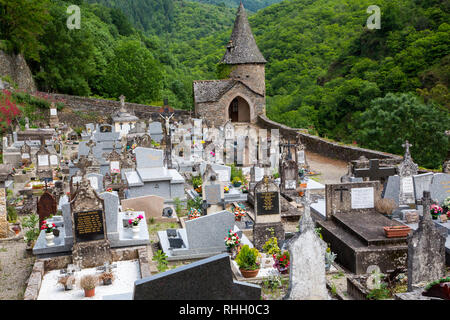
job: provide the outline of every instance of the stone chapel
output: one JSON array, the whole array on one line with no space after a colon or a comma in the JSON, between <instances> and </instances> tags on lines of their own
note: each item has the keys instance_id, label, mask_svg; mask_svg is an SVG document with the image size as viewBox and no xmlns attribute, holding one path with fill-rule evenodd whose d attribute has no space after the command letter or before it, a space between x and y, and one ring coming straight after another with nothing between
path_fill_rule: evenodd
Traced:
<instances>
[{"instance_id":1,"label":"stone chapel","mask_svg":"<svg viewBox=\"0 0 450 320\"><path fill-rule=\"evenodd\" d=\"M194 81L193 84L195 113L198 118L201 118L216 126L223 126L227 121L236 122L245 122L256 123L258 115L265 115L266 102L265 101L265 65L267 62L257 46L248 21L242 1L237 12L237 14L231 38L226 48L226 52L220 62L220 65L226 72L228 78L220 80Z\"/></svg>"}]
</instances>

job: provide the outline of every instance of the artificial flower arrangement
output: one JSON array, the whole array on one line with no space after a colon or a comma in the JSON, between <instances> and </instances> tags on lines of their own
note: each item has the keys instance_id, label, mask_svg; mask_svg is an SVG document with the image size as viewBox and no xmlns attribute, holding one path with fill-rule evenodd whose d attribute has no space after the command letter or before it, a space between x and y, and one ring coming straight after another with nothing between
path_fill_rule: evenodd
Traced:
<instances>
[{"instance_id":1,"label":"artificial flower arrangement","mask_svg":"<svg viewBox=\"0 0 450 320\"><path fill-rule=\"evenodd\" d=\"M236 206L233 210L234 216L235 214L235 219L236 221L240 221L242 217L244 217L246 213L246 211L242 208L238 206L237 208Z\"/></svg>"},{"instance_id":2,"label":"artificial flower arrangement","mask_svg":"<svg viewBox=\"0 0 450 320\"><path fill-rule=\"evenodd\" d=\"M450 196L449 196L443 201L442 206L446 213L447 211L447 215L450 219Z\"/></svg>"},{"instance_id":3,"label":"artificial flower arrangement","mask_svg":"<svg viewBox=\"0 0 450 320\"><path fill-rule=\"evenodd\" d=\"M114 190L111 188L107 188L106 190L107 192L111 192Z\"/></svg>"},{"instance_id":4,"label":"artificial flower arrangement","mask_svg":"<svg viewBox=\"0 0 450 320\"><path fill-rule=\"evenodd\" d=\"M201 185L199 186L198 187L194 189L198 194L202 194L202 186Z\"/></svg>"},{"instance_id":5,"label":"artificial flower arrangement","mask_svg":"<svg viewBox=\"0 0 450 320\"><path fill-rule=\"evenodd\" d=\"M137 146L136 142L135 144L132 144L131 148L134 150Z\"/></svg>"},{"instance_id":6,"label":"artificial flower arrangement","mask_svg":"<svg viewBox=\"0 0 450 320\"><path fill-rule=\"evenodd\" d=\"M52 233L53 231L56 227L57 226L53 223L50 223L45 220L42 222L41 229L41 230L45 230L46 233Z\"/></svg>"},{"instance_id":7,"label":"artificial flower arrangement","mask_svg":"<svg viewBox=\"0 0 450 320\"><path fill-rule=\"evenodd\" d=\"M191 208L189 211L188 216L188 220L192 220L200 217L201 216L201 212L197 209L195 208Z\"/></svg>"},{"instance_id":8,"label":"artificial flower arrangement","mask_svg":"<svg viewBox=\"0 0 450 320\"><path fill-rule=\"evenodd\" d=\"M229 193L229 189L230 190L228 186L225 186L224 188L224 192L227 193Z\"/></svg>"},{"instance_id":9,"label":"artificial flower arrangement","mask_svg":"<svg viewBox=\"0 0 450 320\"><path fill-rule=\"evenodd\" d=\"M144 217L142 215L138 215L137 217L133 219L129 219L128 223L133 226L138 226L140 222Z\"/></svg>"},{"instance_id":10,"label":"artificial flower arrangement","mask_svg":"<svg viewBox=\"0 0 450 320\"><path fill-rule=\"evenodd\" d=\"M240 188L241 192L244 193L248 193L248 185L242 185Z\"/></svg>"},{"instance_id":11,"label":"artificial flower arrangement","mask_svg":"<svg viewBox=\"0 0 450 320\"><path fill-rule=\"evenodd\" d=\"M275 262L273 266L275 268L281 273L283 274L288 273L289 269L290 261L290 255L288 251L282 251L284 252L279 252L275 254L273 254L273 258Z\"/></svg>"},{"instance_id":12,"label":"artificial flower arrangement","mask_svg":"<svg viewBox=\"0 0 450 320\"><path fill-rule=\"evenodd\" d=\"M443 209L439 205L433 204L430 208L430 214L431 214L433 219L437 219L439 215L441 215L443 213Z\"/></svg>"},{"instance_id":13,"label":"artificial flower arrangement","mask_svg":"<svg viewBox=\"0 0 450 320\"><path fill-rule=\"evenodd\" d=\"M228 232L227 237L225 237L225 244L229 250L230 249L231 249L238 246L241 242L241 240L237 234L238 233L234 233L231 229Z\"/></svg>"}]
</instances>

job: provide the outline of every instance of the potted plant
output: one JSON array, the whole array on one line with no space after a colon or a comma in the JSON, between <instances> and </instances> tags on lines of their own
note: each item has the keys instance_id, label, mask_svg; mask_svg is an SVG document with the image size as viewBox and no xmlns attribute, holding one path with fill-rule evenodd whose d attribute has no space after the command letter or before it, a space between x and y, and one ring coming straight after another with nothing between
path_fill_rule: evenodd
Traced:
<instances>
[{"instance_id":1,"label":"potted plant","mask_svg":"<svg viewBox=\"0 0 450 320\"><path fill-rule=\"evenodd\" d=\"M104 285L111 285L114 279L114 274L111 272L103 272L103 273L99 275L99 282L100 280L103 284Z\"/></svg>"},{"instance_id":2,"label":"potted plant","mask_svg":"<svg viewBox=\"0 0 450 320\"><path fill-rule=\"evenodd\" d=\"M140 230L139 225L140 221L144 218L143 217L142 215L138 215L137 217L133 219L129 219L128 223L132 226L133 238L134 239L139 238L139 234Z\"/></svg>"},{"instance_id":3,"label":"potted plant","mask_svg":"<svg viewBox=\"0 0 450 320\"><path fill-rule=\"evenodd\" d=\"M445 213L447 214L448 218L450 218L450 196L449 196L443 201L442 206L442 207Z\"/></svg>"},{"instance_id":4,"label":"potted plant","mask_svg":"<svg viewBox=\"0 0 450 320\"><path fill-rule=\"evenodd\" d=\"M260 263L258 261L260 255L259 251L255 248L251 248L247 245L244 245L239 252L235 260L238 266L240 271L244 278L252 278L257 276L259 272L260 267Z\"/></svg>"},{"instance_id":5,"label":"potted plant","mask_svg":"<svg viewBox=\"0 0 450 320\"><path fill-rule=\"evenodd\" d=\"M242 184L242 182L240 178L236 176L236 177L233 178L232 181L233 186L237 188L241 186Z\"/></svg>"},{"instance_id":6,"label":"potted plant","mask_svg":"<svg viewBox=\"0 0 450 320\"><path fill-rule=\"evenodd\" d=\"M437 219L439 215L441 215L443 212L443 208L438 205L434 204L430 206L430 213L432 217L432 219Z\"/></svg>"},{"instance_id":7,"label":"potted plant","mask_svg":"<svg viewBox=\"0 0 450 320\"><path fill-rule=\"evenodd\" d=\"M288 251L282 251L284 252L280 252L273 255L273 258L275 262L273 266L277 269L279 273L284 274L285 274L289 273L290 257L290 255Z\"/></svg>"},{"instance_id":8,"label":"potted plant","mask_svg":"<svg viewBox=\"0 0 450 320\"><path fill-rule=\"evenodd\" d=\"M229 193L230 190L228 186L225 186L224 189L224 193Z\"/></svg>"},{"instance_id":9,"label":"potted plant","mask_svg":"<svg viewBox=\"0 0 450 320\"><path fill-rule=\"evenodd\" d=\"M45 236L47 244L47 246L53 246L54 244L53 239L54 241L54 236L53 231L55 228L56 227L54 223L48 222L45 220L42 222L41 229L45 231Z\"/></svg>"},{"instance_id":10,"label":"potted plant","mask_svg":"<svg viewBox=\"0 0 450 320\"><path fill-rule=\"evenodd\" d=\"M60 284L64 286L64 290L66 291L74 289L73 288L74 283L75 285L75 277L72 275L67 275L58 279L58 284Z\"/></svg>"},{"instance_id":11,"label":"potted plant","mask_svg":"<svg viewBox=\"0 0 450 320\"><path fill-rule=\"evenodd\" d=\"M244 217L246 213L246 211L240 207L238 206L233 209L233 212L235 216L235 221L241 221L242 217Z\"/></svg>"},{"instance_id":12,"label":"potted plant","mask_svg":"<svg viewBox=\"0 0 450 320\"><path fill-rule=\"evenodd\" d=\"M246 193L248 193L248 186L246 185L242 185L240 188L241 192L245 194Z\"/></svg>"},{"instance_id":13,"label":"potted plant","mask_svg":"<svg viewBox=\"0 0 450 320\"><path fill-rule=\"evenodd\" d=\"M235 253L236 255L235 249L241 244L241 240L237 234L238 233L234 233L231 229L228 232L227 237L225 237L225 244L229 253L232 253L232 258L235 258Z\"/></svg>"},{"instance_id":14,"label":"potted plant","mask_svg":"<svg viewBox=\"0 0 450 320\"><path fill-rule=\"evenodd\" d=\"M95 286L96 288L98 282L98 278L94 275L86 275L82 277L80 283L81 288L84 289L85 295L85 297L93 297L95 294Z\"/></svg>"},{"instance_id":15,"label":"potted plant","mask_svg":"<svg viewBox=\"0 0 450 320\"><path fill-rule=\"evenodd\" d=\"M393 199L384 198L381 198L375 203L375 207L376 211L383 214L390 219L392 219L392 213L395 208L397 208L397 205Z\"/></svg>"}]
</instances>

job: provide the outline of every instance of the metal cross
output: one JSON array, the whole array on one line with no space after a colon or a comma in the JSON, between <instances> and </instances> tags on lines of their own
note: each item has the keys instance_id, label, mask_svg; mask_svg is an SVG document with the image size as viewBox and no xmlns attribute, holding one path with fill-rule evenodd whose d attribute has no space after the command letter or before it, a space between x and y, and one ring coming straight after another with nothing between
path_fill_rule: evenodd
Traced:
<instances>
[{"instance_id":1,"label":"metal cross","mask_svg":"<svg viewBox=\"0 0 450 320\"><path fill-rule=\"evenodd\" d=\"M343 191L349 191L349 189L347 188L342 187L344 186L339 186L339 188L335 188L334 190L340 192L340 200L342 203L343 199Z\"/></svg>"},{"instance_id":2,"label":"metal cross","mask_svg":"<svg viewBox=\"0 0 450 320\"><path fill-rule=\"evenodd\" d=\"M372 181L377 178L383 178L397 174L396 173L396 169L393 167L386 167L380 168L378 159L371 159L369 162L369 168L367 169L355 169L354 172L355 177L369 177Z\"/></svg>"}]
</instances>

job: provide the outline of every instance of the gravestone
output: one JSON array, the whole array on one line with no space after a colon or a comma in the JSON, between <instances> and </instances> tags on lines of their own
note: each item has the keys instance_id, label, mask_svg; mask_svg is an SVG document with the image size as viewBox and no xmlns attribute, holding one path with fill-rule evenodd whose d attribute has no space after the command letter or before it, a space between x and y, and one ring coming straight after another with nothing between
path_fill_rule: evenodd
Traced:
<instances>
[{"instance_id":1,"label":"gravestone","mask_svg":"<svg viewBox=\"0 0 450 320\"><path fill-rule=\"evenodd\" d=\"M53 178L53 173L50 162L50 152L46 149L44 139L41 139L41 145L39 149L36 154L36 174L39 178L44 180L47 181L51 181Z\"/></svg>"},{"instance_id":2,"label":"gravestone","mask_svg":"<svg viewBox=\"0 0 450 320\"><path fill-rule=\"evenodd\" d=\"M207 164L206 168L202 176L202 182L203 180L202 189L202 195L203 199L204 207L202 214L204 215L226 209L225 208L224 195L224 188L223 184L219 180L218 174L215 172L210 164ZM219 203L221 206L219 207Z\"/></svg>"},{"instance_id":3,"label":"gravestone","mask_svg":"<svg viewBox=\"0 0 450 320\"><path fill-rule=\"evenodd\" d=\"M430 213L431 201L430 192L424 191L422 199L418 202L423 206L423 213L420 219L418 229L408 236L408 291L411 291L418 287L423 287L429 282L437 280L444 277L446 265L445 262L445 247L446 235L444 236L432 220Z\"/></svg>"},{"instance_id":4,"label":"gravestone","mask_svg":"<svg viewBox=\"0 0 450 320\"><path fill-rule=\"evenodd\" d=\"M70 207L72 215L73 243L74 242L72 251L74 264L82 268L88 268L102 265L106 262L112 262L112 258L109 241L106 234L106 226L104 208L104 201L96 193L92 187L89 180L83 177L77 190L73 198L70 202Z\"/></svg>"},{"instance_id":5,"label":"gravestone","mask_svg":"<svg viewBox=\"0 0 450 320\"><path fill-rule=\"evenodd\" d=\"M86 174L86 178L90 181L91 186L93 187L95 191L99 193L103 191L103 175L95 173L88 173L90 174Z\"/></svg>"},{"instance_id":6,"label":"gravestone","mask_svg":"<svg viewBox=\"0 0 450 320\"><path fill-rule=\"evenodd\" d=\"M57 211L57 205L55 197L47 190L45 190L41 197L39 199L37 203L37 213L39 217L39 226L41 226L43 221L47 219L50 215L55 215Z\"/></svg>"},{"instance_id":7,"label":"gravestone","mask_svg":"<svg viewBox=\"0 0 450 320\"><path fill-rule=\"evenodd\" d=\"M374 264L378 265L383 272L406 266L407 246L407 237L387 238L383 227L404 226L401 222L391 219L376 211L375 204L381 197L381 185L379 181L367 181L367 182L332 184L327 184L325 192L325 205L326 221L316 220L317 225L322 228L323 239L330 244L331 250L337 254L337 262L355 274L365 273L368 266Z\"/></svg>"},{"instance_id":8,"label":"gravestone","mask_svg":"<svg viewBox=\"0 0 450 320\"><path fill-rule=\"evenodd\" d=\"M28 165L31 163L31 148L27 143L25 140L24 142L20 149L22 164L27 166Z\"/></svg>"},{"instance_id":9,"label":"gravestone","mask_svg":"<svg viewBox=\"0 0 450 320\"><path fill-rule=\"evenodd\" d=\"M283 193L291 194L295 194L298 184L299 177L298 174L298 166L297 161L289 159L291 160L286 160L281 163L280 173L281 179L281 188L280 188Z\"/></svg>"},{"instance_id":10,"label":"gravestone","mask_svg":"<svg viewBox=\"0 0 450 320\"><path fill-rule=\"evenodd\" d=\"M326 284L325 259L325 253L327 246L323 240L319 238L315 230L315 225L310 214L310 208L309 191L306 191L305 209L299 223L299 231L289 240L287 245L290 255L290 271L289 275L290 279L288 292L285 298L291 300L325 300L329 299Z\"/></svg>"},{"instance_id":11,"label":"gravestone","mask_svg":"<svg viewBox=\"0 0 450 320\"><path fill-rule=\"evenodd\" d=\"M448 197L450 196L450 174L442 173L438 173L434 175L430 188L431 198L435 201L440 205L442 205L443 201Z\"/></svg>"},{"instance_id":12,"label":"gravestone","mask_svg":"<svg viewBox=\"0 0 450 320\"><path fill-rule=\"evenodd\" d=\"M163 138L163 132L161 123L157 121L153 122L152 121L149 125L148 132L152 139L158 143L162 143L161 142Z\"/></svg>"},{"instance_id":13,"label":"gravestone","mask_svg":"<svg viewBox=\"0 0 450 320\"><path fill-rule=\"evenodd\" d=\"M267 175L265 175L262 181L256 184L254 194L255 192L255 222L253 228L253 239L254 245L258 250L262 250L262 247L268 239L274 236L278 239L278 243L282 243L285 238L284 228L281 222L281 216L280 193L277 185L271 181Z\"/></svg>"},{"instance_id":14,"label":"gravestone","mask_svg":"<svg viewBox=\"0 0 450 320\"><path fill-rule=\"evenodd\" d=\"M398 169L400 181L399 205L404 206L415 205L415 200L414 185L413 176L418 174L418 165L414 163L412 159L409 150L409 146L413 146L406 140L405 144L402 145L405 147L405 153L404 158Z\"/></svg>"},{"instance_id":15,"label":"gravestone","mask_svg":"<svg viewBox=\"0 0 450 320\"><path fill-rule=\"evenodd\" d=\"M5 181L12 177L12 166L4 164L0 164L0 238L4 238L8 237L8 227L9 225L7 219L7 208L6 204L7 204L6 194Z\"/></svg>"},{"instance_id":16,"label":"gravestone","mask_svg":"<svg viewBox=\"0 0 450 320\"><path fill-rule=\"evenodd\" d=\"M164 198L158 196L152 195L148 195L150 196L145 196L125 199L121 200L122 210L131 209L135 211L143 211L147 220L152 218L156 221L162 220L162 214L164 207Z\"/></svg>"},{"instance_id":17,"label":"gravestone","mask_svg":"<svg viewBox=\"0 0 450 320\"><path fill-rule=\"evenodd\" d=\"M249 284L233 280L233 275L228 254L220 254L215 256L208 258L155 275L151 277L135 281L133 296L133 300L259 300L261 296L261 287L253 284ZM198 274L202 274L202 281L198 280Z\"/></svg>"},{"instance_id":18,"label":"gravestone","mask_svg":"<svg viewBox=\"0 0 450 320\"><path fill-rule=\"evenodd\" d=\"M136 163L138 168L146 168L163 167L163 152L162 150L147 148L146 148L139 147L135 149L136 161Z\"/></svg>"}]
</instances>

